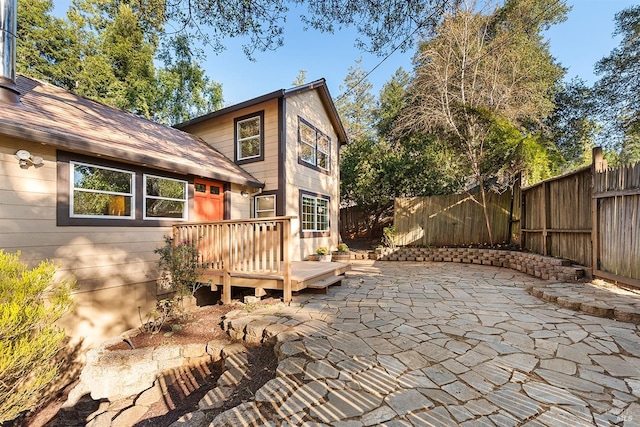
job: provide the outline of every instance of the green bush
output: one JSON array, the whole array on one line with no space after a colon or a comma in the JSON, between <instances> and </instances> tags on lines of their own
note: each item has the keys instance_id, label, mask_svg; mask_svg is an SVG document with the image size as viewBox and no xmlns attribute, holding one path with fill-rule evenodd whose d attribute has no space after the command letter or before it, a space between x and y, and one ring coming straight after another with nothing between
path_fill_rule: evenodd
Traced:
<instances>
[{"instance_id":1,"label":"green bush","mask_svg":"<svg viewBox=\"0 0 640 427\"><path fill-rule=\"evenodd\" d=\"M65 337L64 331L53 324L70 309L72 284L69 280L54 282L56 266L49 262L43 262L31 270L19 260L20 252L11 255L0 248L0 423L14 419L22 413L34 409L37 405L47 387L58 374L58 366L54 361Z\"/></svg>"},{"instance_id":2,"label":"green bush","mask_svg":"<svg viewBox=\"0 0 640 427\"><path fill-rule=\"evenodd\" d=\"M168 285L178 298L193 294L197 291L200 285L197 281L199 275L198 260L199 253L194 241L188 240L180 242L174 243L173 238L166 236L164 238L165 243L162 247L155 249L155 253L160 255L158 265L162 271L161 280L162 285Z\"/></svg>"}]
</instances>

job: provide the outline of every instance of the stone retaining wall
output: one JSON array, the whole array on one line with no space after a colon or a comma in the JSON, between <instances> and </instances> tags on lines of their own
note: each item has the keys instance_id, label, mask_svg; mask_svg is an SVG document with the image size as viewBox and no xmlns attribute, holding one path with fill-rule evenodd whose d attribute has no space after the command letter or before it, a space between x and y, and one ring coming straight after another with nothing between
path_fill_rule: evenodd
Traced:
<instances>
[{"instance_id":1,"label":"stone retaining wall","mask_svg":"<svg viewBox=\"0 0 640 427\"><path fill-rule=\"evenodd\" d=\"M394 250L379 251L370 254L370 258L379 260L392 261L423 261L452 262L488 265L509 268L546 280L569 281L577 281L584 277L584 267L573 265L571 261L536 254L518 251L472 248L433 248L401 247Z\"/></svg>"},{"instance_id":2,"label":"stone retaining wall","mask_svg":"<svg viewBox=\"0 0 640 427\"><path fill-rule=\"evenodd\" d=\"M231 339L214 340L205 344L173 345L164 345L153 348L148 348L121 350L109 350L108 348L123 341L123 337L129 335L126 333L121 336L105 341L99 348L88 350L86 364L80 376L79 383L70 394L67 404L73 404L83 395L89 393L94 400L105 398L111 401L137 394L153 386L155 381L165 373L173 369L221 360L223 356L223 349L230 344Z\"/></svg>"}]
</instances>

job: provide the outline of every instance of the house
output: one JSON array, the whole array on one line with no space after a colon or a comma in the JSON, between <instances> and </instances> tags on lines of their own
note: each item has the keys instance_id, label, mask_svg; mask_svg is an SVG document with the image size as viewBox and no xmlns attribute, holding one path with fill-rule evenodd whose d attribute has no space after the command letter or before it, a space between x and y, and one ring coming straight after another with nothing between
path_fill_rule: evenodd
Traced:
<instances>
[{"instance_id":1,"label":"house","mask_svg":"<svg viewBox=\"0 0 640 427\"><path fill-rule=\"evenodd\" d=\"M15 74L15 0L2 0L0 27L0 175L0 248L8 252L22 251L22 260L32 265L48 259L59 265L59 277L73 276L78 284L75 294L75 310L62 321L70 336L83 337L88 346L140 325L140 317L150 310L164 290L158 288L157 248L163 244L165 235L178 236L177 231L203 230L203 221L211 227L227 227L224 235L197 236L199 242L208 246L200 259L216 280L211 285L223 284L223 300L229 301L232 286L250 285L258 293L265 288L282 290L289 299L292 291L305 288L310 280L332 282L346 267L308 274L292 280L291 260L301 260L317 246L335 246L338 242L339 171L337 150L347 140L324 80L288 90L278 91L186 122L178 129L164 126L76 95L46 83ZM255 243L229 229L237 223L255 238ZM216 250L233 240L237 246L233 253ZM280 217L276 221L247 219Z\"/></svg>"},{"instance_id":2,"label":"house","mask_svg":"<svg viewBox=\"0 0 640 427\"><path fill-rule=\"evenodd\" d=\"M260 181L264 186L247 195L250 203L245 210L232 218L253 218L283 216L292 216L292 260L304 260L319 247L335 248L339 241L339 151L341 146L347 142L347 136L331 98L325 80L321 79L295 88L279 90L211 113L188 121L177 126L181 130L197 135Z\"/></svg>"},{"instance_id":3,"label":"house","mask_svg":"<svg viewBox=\"0 0 640 427\"><path fill-rule=\"evenodd\" d=\"M139 325L138 306L145 314L156 302L157 255L153 251L162 244L164 235L170 235L172 223L199 220L220 220L243 216L249 209L249 201L241 195L245 191L256 192L264 186L261 182L198 137L83 98L51 85L19 76L15 88L19 93L19 103L0 103L0 247L9 252L21 251L23 260L32 265L49 258L60 265L59 275L74 275L78 284L75 312L66 318L66 325L73 336L105 337Z\"/></svg>"}]
</instances>

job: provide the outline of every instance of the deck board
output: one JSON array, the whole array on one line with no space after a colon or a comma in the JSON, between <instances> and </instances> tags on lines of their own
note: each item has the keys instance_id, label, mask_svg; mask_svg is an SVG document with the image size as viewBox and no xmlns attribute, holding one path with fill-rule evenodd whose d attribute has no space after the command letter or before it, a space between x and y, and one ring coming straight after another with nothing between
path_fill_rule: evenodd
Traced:
<instances>
[{"instance_id":1,"label":"deck board","mask_svg":"<svg viewBox=\"0 0 640 427\"><path fill-rule=\"evenodd\" d=\"M329 277L341 275L350 269L350 263L334 262L295 261L291 263L291 282L293 291L299 291L306 288L309 284L326 279ZM230 272L232 286L254 288L276 289L283 290L283 276L280 274L270 274L262 272ZM204 281L217 277L221 277L222 272L218 270L206 269L200 278Z\"/></svg>"}]
</instances>

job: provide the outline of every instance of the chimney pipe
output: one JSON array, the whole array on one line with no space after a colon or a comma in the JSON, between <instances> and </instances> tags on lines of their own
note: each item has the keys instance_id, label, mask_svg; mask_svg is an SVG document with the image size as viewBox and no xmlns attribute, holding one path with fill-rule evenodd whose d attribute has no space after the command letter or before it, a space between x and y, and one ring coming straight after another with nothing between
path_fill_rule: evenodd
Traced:
<instances>
[{"instance_id":1,"label":"chimney pipe","mask_svg":"<svg viewBox=\"0 0 640 427\"><path fill-rule=\"evenodd\" d=\"M0 102L2 103L20 106L19 95L15 80L16 48L17 18L17 0L0 0Z\"/></svg>"}]
</instances>

